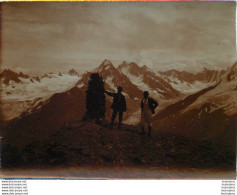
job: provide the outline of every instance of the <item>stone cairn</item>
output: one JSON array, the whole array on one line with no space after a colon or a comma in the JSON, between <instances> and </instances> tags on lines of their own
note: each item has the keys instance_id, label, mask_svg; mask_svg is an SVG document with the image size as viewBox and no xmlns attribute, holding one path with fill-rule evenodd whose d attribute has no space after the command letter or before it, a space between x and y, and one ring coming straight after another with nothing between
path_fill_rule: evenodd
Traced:
<instances>
[{"instance_id":1,"label":"stone cairn","mask_svg":"<svg viewBox=\"0 0 237 195\"><path fill-rule=\"evenodd\" d=\"M87 108L86 114L86 118L89 119L94 119L97 121L101 120L99 119L104 119L105 115L106 108L105 107L105 100L104 87L104 83L101 76L100 77L99 73L92 73L91 76L91 78L88 83L88 87L86 91L86 110Z\"/></svg>"}]
</instances>

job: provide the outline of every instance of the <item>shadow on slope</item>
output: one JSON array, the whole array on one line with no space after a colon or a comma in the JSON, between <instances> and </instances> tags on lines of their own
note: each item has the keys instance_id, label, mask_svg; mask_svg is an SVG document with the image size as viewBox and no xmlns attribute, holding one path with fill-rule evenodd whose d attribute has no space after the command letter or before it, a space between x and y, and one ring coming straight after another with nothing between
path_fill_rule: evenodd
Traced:
<instances>
[{"instance_id":1,"label":"shadow on slope","mask_svg":"<svg viewBox=\"0 0 237 195\"><path fill-rule=\"evenodd\" d=\"M162 110L156 115L154 120L163 118L169 116L169 115L184 109L190 105L197 100L198 97L204 94L209 91L214 89L218 86L220 82L219 83L213 86L211 86L200 91L194 94L188 96L184 99L173 104L168 106Z\"/></svg>"},{"instance_id":2,"label":"shadow on slope","mask_svg":"<svg viewBox=\"0 0 237 195\"><path fill-rule=\"evenodd\" d=\"M182 100L163 109L155 116L153 126L160 131L163 131L185 136L194 139L202 140L206 140L210 142L214 142L228 147L235 152L236 146L236 139L237 115L235 114L231 116L227 115L223 107L219 107L210 101L203 102L200 107L185 109L190 105L199 97L209 91L215 89L218 85L210 87L199 92L189 96ZM225 102L222 103L225 105Z\"/></svg>"}]
</instances>

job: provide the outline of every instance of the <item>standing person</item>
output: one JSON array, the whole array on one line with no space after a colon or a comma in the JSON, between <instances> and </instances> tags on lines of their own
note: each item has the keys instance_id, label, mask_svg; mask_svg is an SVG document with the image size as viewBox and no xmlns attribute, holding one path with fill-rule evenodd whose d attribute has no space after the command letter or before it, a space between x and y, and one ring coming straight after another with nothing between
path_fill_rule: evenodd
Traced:
<instances>
[{"instance_id":1,"label":"standing person","mask_svg":"<svg viewBox=\"0 0 237 195\"><path fill-rule=\"evenodd\" d=\"M111 119L111 128L113 128L114 121L117 115L118 112L119 114L119 122L118 127L120 130L123 114L123 112L126 112L126 102L125 97L122 93L123 88L119 86L117 89L117 93L112 93L108 91L105 91L106 94L112 97L113 97L113 104L112 102L111 108L113 109L113 113Z\"/></svg>"},{"instance_id":2,"label":"standing person","mask_svg":"<svg viewBox=\"0 0 237 195\"><path fill-rule=\"evenodd\" d=\"M149 97L148 98L149 94L148 91L144 91L143 96L144 94L144 97L141 102L141 118L142 130L141 134L145 134L144 128L145 128L146 123L148 127L148 136L151 136L152 122L152 114L155 114L155 109L158 105L158 103L153 99Z\"/></svg>"}]
</instances>

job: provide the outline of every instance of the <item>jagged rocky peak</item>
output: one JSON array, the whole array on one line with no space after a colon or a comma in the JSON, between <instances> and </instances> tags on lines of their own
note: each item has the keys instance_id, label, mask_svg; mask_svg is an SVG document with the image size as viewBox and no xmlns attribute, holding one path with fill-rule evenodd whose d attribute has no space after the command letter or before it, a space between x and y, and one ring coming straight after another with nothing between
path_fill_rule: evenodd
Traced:
<instances>
[{"instance_id":1,"label":"jagged rocky peak","mask_svg":"<svg viewBox=\"0 0 237 195\"><path fill-rule=\"evenodd\" d=\"M68 74L72 76L78 76L79 75L77 71L76 70L72 68L72 69L69 70Z\"/></svg>"},{"instance_id":2,"label":"jagged rocky peak","mask_svg":"<svg viewBox=\"0 0 237 195\"><path fill-rule=\"evenodd\" d=\"M112 65L112 62L110 60L106 59L101 63L106 66L108 65Z\"/></svg>"},{"instance_id":3,"label":"jagged rocky peak","mask_svg":"<svg viewBox=\"0 0 237 195\"><path fill-rule=\"evenodd\" d=\"M203 67L202 73L203 72L205 72L210 71L205 67Z\"/></svg>"},{"instance_id":4,"label":"jagged rocky peak","mask_svg":"<svg viewBox=\"0 0 237 195\"><path fill-rule=\"evenodd\" d=\"M98 69L100 71L105 71L109 69L115 69L111 61L107 59L105 59L100 65Z\"/></svg>"},{"instance_id":5,"label":"jagged rocky peak","mask_svg":"<svg viewBox=\"0 0 237 195\"><path fill-rule=\"evenodd\" d=\"M231 67L227 69L226 76L227 81L231 81L235 79L236 77L237 79L237 62L235 62Z\"/></svg>"},{"instance_id":6,"label":"jagged rocky peak","mask_svg":"<svg viewBox=\"0 0 237 195\"><path fill-rule=\"evenodd\" d=\"M130 62L129 65L132 69L133 68L140 69L140 67L134 62Z\"/></svg>"},{"instance_id":7,"label":"jagged rocky peak","mask_svg":"<svg viewBox=\"0 0 237 195\"><path fill-rule=\"evenodd\" d=\"M137 71L141 69L135 62L131 62L123 61L123 63L118 66L118 70L127 69L131 71Z\"/></svg>"},{"instance_id":8,"label":"jagged rocky peak","mask_svg":"<svg viewBox=\"0 0 237 195\"><path fill-rule=\"evenodd\" d=\"M139 69L140 68L135 62L131 62L128 64L130 68L138 68Z\"/></svg>"},{"instance_id":9,"label":"jagged rocky peak","mask_svg":"<svg viewBox=\"0 0 237 195\"><path fill-rule=\"evenodd\" d=\"M77 86L79 88L87 88L88 82L90 79L92 74L98 73L103 79L106 79L108 77L115 76L116 74L116 70L112 63L108 60L106 59L99 65L100 66L96 68L91 72L87 72L83 74L82 73L82 78L79 79L75 86Z\"/></svg>"},{"instance_id":10,"label":"jagged rocky peak","mask_svg":"<svg viewBox=\"0 0 237 195\"><path fill-rule=\"evenodd\" d=\"M140 68L147 70L149 70L149 68L145 65L144 65Z\"/></svg>"},{"instance_id":11,"label":"jagged rocky peak","mask_svg":"<svg viewBox=\"0 0 237 195\"><path fill-rule=\"evenodd\" d=\"M40 78L37 76L36 77L32 77L37 81L40 82Z\"/></svg>"},{"instance_id":12,"label":"jagged rocky peak","mask_svg":"<svg viewBox=\"0 0 237 195\"><path fill-rule=\"evenodd\" d=\"M135 62L132 62L128 63L124 63L119 66L118 69L123 72L126 73L127 71L133 75L138 76L146 74L149 72L150 72L148 68L144 65L145 66L141 67L137 64Z\"/></svg>"},{"instance_id":13,"label":"jagged rocky peak","mask_svg":"<svg viewBox=\"0 0 237 195\"><path fill-rule=\"evenodd\" d=\"M151 72L153 73L153 71L145 65L144 64L141 68L142 71Z\"/></svg>"},{"instance_id":14,"label":"jagged rocky peak","mask_svg":"<svg viewBox=\"0 0 237 195\"><path fill-rule=\"evenodd\" d=\"M128 62L124 60L121 65L128 65L129 63Z\"/></svg>"},{"instance_id":15,"label":"jagged rocky peak","mask_svg":"<svg viewBox=\"0 0 237 195\"><path fill-rule=\"evenodd\" d=\"M29 78L29 76L25 74L24 75L21 71L18 75L19 75L19 77L25 78Z\"/></svg>"},{"instance_id":16,"label":"jagged rocky peak","mask_svg":"<svg viewBox=\"0 0 237 195\"><path fill-rule=\"evenodd\" d=\"M42 76L40 77L42 78L52 78L46 73Z\"/></svg>"},{"instance_id":17,"label":"jagged rocky peak","mask_svg":"<svg viewBox=\"0 0 237 195\"><path fill-rule=\"evenodd\" d=\"M15 83L19 83L22 81L18 78L18 74L13 71L9 69L6 69L2 72L1 77L3 79L3 83L7 85L9 85L9 82L12 81L17 82Z\"/></svg>"},{"instance_id":18,"label":"jagged rocky peak","mask_svg":"<svg viewBox=\"0 0 237 195\"><path fill-rule=\"evenodd\" d=\"M17 73L16 73L10 69L4 69L2 73L1 72L1 76L6 76L12 74L16 74L17 76Z\"/></svg>"},{"instance_id":19,"label":"jagged rocky peak","mask_svg":"<svg viewBox=\"0 0 237 195\"><path fill-rule=\"evenodd\" d=\"M220 77L226 72L222 70L210 70L205 67L202 70L202 71L196 73L192 72L182 71L178 71L173 69L168 71L163 72L159 72L161 75L180 80L182 82L195 83L196 81L207 82L214 82L219 81Z\"/></svg>"},{"instance_id":20,"label":"jagged rocky peak","mask_svg":"<svg viewBox=\"0 0 237 195\"><path fill-rule=\"evenodd\" d=\"M129 63L127 61L123 61L118 67L118 69L124 68L129 66Z\"/></svg>"},{"instance_id":21,"label":"jagged rocky peak","mask_svg":"<svg viewBox=\"0 0 237 195\"><path fill-rule=\"evenodd\" d=\"M230 67L230 71L235 71L236 73L237 69L237 61Z\"/></svg>"},{"instance_id":22,"label":"jagged rocky peak","mask_svg":"<svg viewBox=\"0 0 237 195\"><path fill-rule=\"evenodd\" d=\"M128 68L129 71L134 72L145 72L149 71L150 73L150 70L146 65L140 66L134 62L129 62L129 63L125 61L120 65L119 65L118 69L122 70L120 69L124 68Z\"/></svg>"}]
</instances>

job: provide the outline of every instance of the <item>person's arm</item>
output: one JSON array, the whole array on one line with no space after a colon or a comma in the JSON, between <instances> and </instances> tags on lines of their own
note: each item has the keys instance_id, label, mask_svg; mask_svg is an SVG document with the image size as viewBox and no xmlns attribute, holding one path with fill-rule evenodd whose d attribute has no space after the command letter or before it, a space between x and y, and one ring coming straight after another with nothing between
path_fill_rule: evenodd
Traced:
<instances>
[{"instance_id":1,"label":"person's arm","mask_svg":"<svg viewBox=\"0 0 237 195\"><path fill-rule=\"evenodd\" d=\"M110 92L106 90L104 92L108 95L112 97L116 96L115 95L115 93Z\"/></svg>"},{"instance_id":2,"label":"person's arm","mask_svg":"<svg viewBox=\"0 0 237 195\"><path fill-rule=\"evenodd\" d=\"M151 98L154 109L158 106L158 102L157 102L153 99Z\"/></svg>"}]
</instances>

